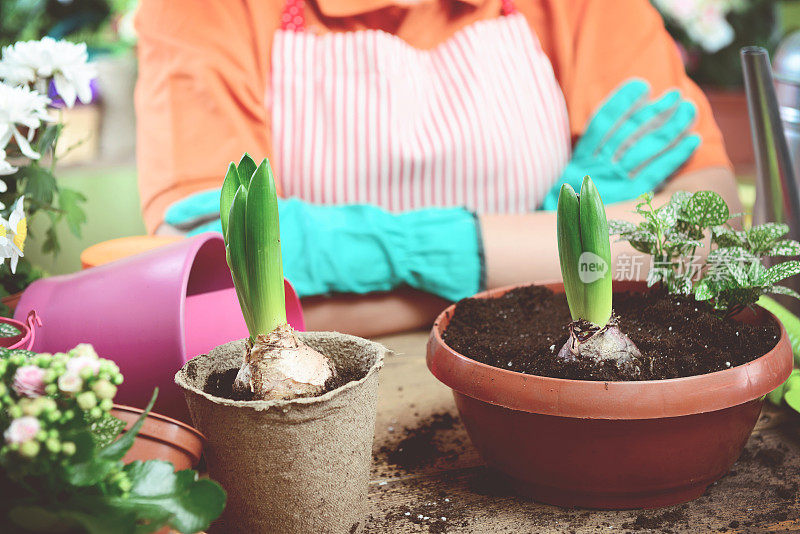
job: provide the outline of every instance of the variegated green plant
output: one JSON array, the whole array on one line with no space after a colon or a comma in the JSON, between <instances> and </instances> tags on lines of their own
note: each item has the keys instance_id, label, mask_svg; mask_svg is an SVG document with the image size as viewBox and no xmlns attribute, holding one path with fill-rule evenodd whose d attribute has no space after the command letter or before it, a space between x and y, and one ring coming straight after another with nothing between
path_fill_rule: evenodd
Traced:
<instances>
[{"instance_id":1,"label":"variegated green plant","mask_svg":"<svg viewBox=\"0 0 800 534\"><path fill-rule=\"evenodd\" d=\"M259 335L267 334L280 325L286 323L285 299L280 240L276 186L269 162L265 159L257 166L249 154L245 154L237 165L230 163L221 191L220 206L222 230L225 240L227 260L231 272L243 315L252 341Z\"/></svg>"},{"instance_id":2,"label":"variegated green plant","mask_svg":"<svg viewBox=\"0 0 800 534\"><path fill-rule=\"evenodd\" d=\"M783 238L790 231L786 225L769 223L741 231L735 230L729 223L734 218L725 202L716 192L702 191L692 194L682 191L674 194L668 203L658 208L652 206L653 194L643 195L635 210L645 219L638 224L615 220L609 222L610 234L620 236L620 241L627 241L637 250L653 257L653 262L647 278L648 287L660 283L672 293L686 295L693 294L697 300L706 301L716 310L733 313L756 302L761 295L772 293L785 294L800 298L795 291L775 283L800 272L800 262L792 260L765 267L762 260L771 257L786 257L800 255L800 243ZM703 247L709 236L711 249L704 263L688 269L697 255L697 248Z\"/></svg>"}]
</instances>

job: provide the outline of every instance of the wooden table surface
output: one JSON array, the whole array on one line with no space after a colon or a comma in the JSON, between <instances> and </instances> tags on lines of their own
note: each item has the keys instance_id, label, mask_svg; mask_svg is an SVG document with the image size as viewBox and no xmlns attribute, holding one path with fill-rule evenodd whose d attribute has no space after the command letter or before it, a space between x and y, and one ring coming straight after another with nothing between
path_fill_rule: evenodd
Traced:
<instances>
[{"instance_id":1,"label":"wooden table surface","mask_svg":"<svg viewBox=\"0 0 800 534\"><path fill-rule=\"evenodd\" d=\"M479 533L686 532L800 532L800 508L797 497L800 474L800 415L785 409L766 407L741 458L724 478L710 487L704 496L690 503L657 510L637 511L595 511L579 509L563 509L515 497L483 465L458 418L451 391L432 376L425 365L426 331L378 338L395 353L388 357L382 370L370 491L370 518L365 532L384 533L425 532Z\"/></svg>"}]
</instances>

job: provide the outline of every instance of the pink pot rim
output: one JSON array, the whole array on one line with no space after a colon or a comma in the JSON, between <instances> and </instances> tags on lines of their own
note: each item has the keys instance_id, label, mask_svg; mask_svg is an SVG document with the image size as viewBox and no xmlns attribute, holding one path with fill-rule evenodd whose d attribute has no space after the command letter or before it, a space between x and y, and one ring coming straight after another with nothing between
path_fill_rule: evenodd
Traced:
<instances>
[{"instance_id":1,"label":"pink pot rim","mask_svg":"<svg viewBox=\"0 0 800 534\"><path fill-rule=\"evenodd\" d=\"M624 382L584 381L529 375L487 365L463 356L446 345L441 336L456 309L453 303L438 316L432 328L427 347L427 365L435 377L457 392L488 403L519 411L563 417L624 420L649 419L684 416L720 410L760 398L780 385L788 378L793 364L791 348L785 328L771 313L759 307L764 317L778 323L781 333L775 346L764 355L744 365L702 375L656 381L630 381ZM520 284L478 293L475 298L496 298L513 289L528 284ZM645 282L615 282L615 292L645 289ZM563 283L541 284L563 293Z\"/></svg>"},{"instance_id":2,"label":"pink pot rim","mask_svg":"<svg viewBox=\"0 0 800 534\"><path fill-rule=\"evenodd\" d=\"M13 326L19 330L20 334L7 339L9 344L6 349L18 349L29 350L32 348L35 338L35 328L43 326L41 320L36 312L32 310L28 315L25 322L10 318L4 317L0 317L0 322Z\"/></svg>"}]
</instances>

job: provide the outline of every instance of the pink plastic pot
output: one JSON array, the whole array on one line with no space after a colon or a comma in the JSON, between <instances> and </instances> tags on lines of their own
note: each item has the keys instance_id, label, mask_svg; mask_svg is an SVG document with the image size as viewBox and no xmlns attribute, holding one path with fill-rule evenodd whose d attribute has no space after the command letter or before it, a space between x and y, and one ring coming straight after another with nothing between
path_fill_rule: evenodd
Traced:
<instances>
[{"instance_id":1,"label":"pink plastic pot","mask_svg":"<svg viewBox=\"0 0 800 534\"><path fill-rule=\"evenodd\" d=\"M161 389L154 411L186 421L190 420L183 395L173 381L174 374L186 361L219 345L248 336L225 256L224 241L219 233L207 233L137 255L72 274L38 280L23 293L15 314L19 319L35 308L47 326L37 334L33 350L48 352L65 351L80 343L91 343L101 356L114 360L119 366L125 378L115 401L134 406L146 406L154 387ZM287 319L297 330L305 330L299 299L292 287L286 282Z\"/></svg>"},{"instance_id":2,"label":"pink plastic pot","mask_svg":"<svg viewBox=\"0 0 800 534\"><path fill-rule=\"evenodd\" d=\"M441 313L433 326L427 348L427 365L436 378L453 389L456 405L472 442L487 464L504 474L515 491L549 504L607 509L648 508L672 505L699 497L710 484L725 474L740 455L761 411L765 395L787 379L792 369L792 354L786 331L781 324L779 342L766 354L744 365L707 374L657 381L612 382L571 380L523 374L483 364L454 351L441 339L455 311L455 304ZM777 321L773 315L757 307L757 313L741 313L736 319L751 322ZM646 291L644 282L615 282L614 291ZM476 298L497 298L513 288L509 287L479 293ZM556 292L563 292L563 283L543 284Z\"/></svg>"},{"instance_id":3,"label":"pink plastic pot","mask_svg":"<svg viewBox=\"0 0 800 534\"><path fill-rule=\"evenodd\" d=\"M14 319L0 317L0 323L4 323L14 327L21 332L16 336L4 338L0 338L0 347L11 349L20 349L31 350L34 344L36 332L36 327L42 327L41 320L35 311L31 310L28 315L24 323Z\"/></svg>"}]
</instances>

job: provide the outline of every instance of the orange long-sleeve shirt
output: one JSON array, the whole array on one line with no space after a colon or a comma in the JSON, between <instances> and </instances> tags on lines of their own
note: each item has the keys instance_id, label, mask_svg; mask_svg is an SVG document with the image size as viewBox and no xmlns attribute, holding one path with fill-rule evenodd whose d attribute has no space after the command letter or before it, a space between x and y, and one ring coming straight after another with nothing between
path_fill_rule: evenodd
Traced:
<instances>
[{"instance_id":1,"label":"orange long-sleeve shirt","mask_svg":"<svg viewBox=\"0 0 800 534\"><path fill-rule=\"evenodd\" d=\"M140 72L136 93L139 179L145 223L151 233L161 222L167 205L191 193L220 186L227 165L247 150L257 159L271 154L270 63L273 36L278 27L285 0L143 0L138 15ZM723 143L703 93L686 75L677 49L654 8L645 0L517 0L516 8L526 17L551 61L558 82L565 96L573 139L580 136L591 114L608 94L626 80L635 76L650 81L654 96L674 86L697 105L698 117L694 130L702 136L703 143L681 172L714 166L729 166ZM391 32L415 47L428 49L438 45L464 26L500 15L501 0L427 0L404 8L401 0L308 0L305 14L308 31L353 31L371 28Z\"/></svg>"}]
</instances>

